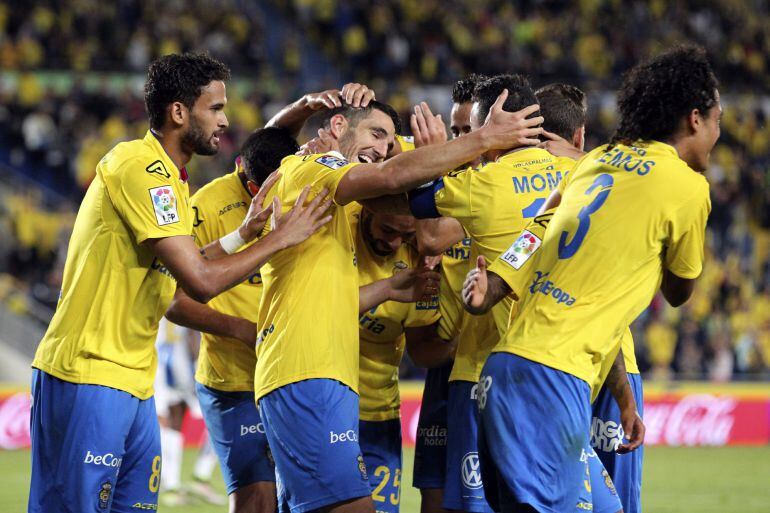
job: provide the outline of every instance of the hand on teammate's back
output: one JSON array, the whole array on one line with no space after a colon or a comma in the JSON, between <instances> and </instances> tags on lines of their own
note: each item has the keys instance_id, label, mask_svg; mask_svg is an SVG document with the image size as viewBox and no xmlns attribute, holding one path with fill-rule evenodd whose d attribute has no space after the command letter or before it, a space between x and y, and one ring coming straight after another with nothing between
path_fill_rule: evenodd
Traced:
<instances>
[{"instance_id":1,"label":"hand on teammate's back","mask_svg":"<svg viewBox=\"0 0 770 513\"><path fill-rule=\"evenodd\" d=\"M240 236L248 243L260 235L273 210L272 203L263 209L263 204L267 193L281 176L276 170L267 177L263 183L258 192L252 199L249 209L239 229Z\"/></svg>"},{"instance_id":2,"label":"hand on teammate's back","mask_svg":"<svg viewBox=\"0 0 770 513\"><path fill-rule=\"evenodd\" d=\"M492 106L483 126L479 129L483 134L489 149L508 149L517 147L538 145L540 141L537 137L543 133L541 125L545 119L541 116L528 117L539 111L539 105L534 104L516 112L507 112L503 110L503 105L508 97L508 90L506 89L500 95Z\"/></svg>"},{"instance_id":3,"label":"hand on teammate's back","mask_svg":"<svg viewBox=\"0 0 770 513\"><path fill-rule=\"evenodd\" d=\"M620 443L616 451L619 454L625 454L633 451L640 447L643 443L646 429L640 416L634 408L633 412L629 409L628 411L621 411L621 422L625 433L625 437L629 443Z\"/></svg>"},{"instance_id":4,"label":"hand on teammate's back","mask_svg":"<svg viewBox=\"0 0 770 513\"><path fill-rule=\"evenodd\" d=\"M418 105L415 104L414 111L410 118L410 123L414 139L415 148L446 142L448 138L445 125L440 114L434 115L426 102L422 102Z\"/></svg>"},{"instance_id":5,"label":"hand on teammate's back","mask_svg":"<svg viewBox=\"0 0 770 513\"><path fill-rule=\"evenodd\" d=\"M285 249L299 244L307 239L332 219L332 215L326 215L333 198L327 195L329 191L325 188L307 204L305 204L310 190L310 186L306 186L299 196L293 208L288 213L281 213L281 201L277 196L273 198L272 206L273 214L273 231L281 240Z\"/></svg>"},{"instance_id":6,"label":"hand on teammate's back","mask_svg":"<svg viewBox=\"0 0 770 513\"><path fill-rule=\"evenodd\" d=\"M428 300L439 292L439 285L440 275L437 273L427 268L415 268L401 271L395 274L389 279L391 291L390 295L390 299L398 302L408 303L423 300Z\"/></svg>"}]
</instances>

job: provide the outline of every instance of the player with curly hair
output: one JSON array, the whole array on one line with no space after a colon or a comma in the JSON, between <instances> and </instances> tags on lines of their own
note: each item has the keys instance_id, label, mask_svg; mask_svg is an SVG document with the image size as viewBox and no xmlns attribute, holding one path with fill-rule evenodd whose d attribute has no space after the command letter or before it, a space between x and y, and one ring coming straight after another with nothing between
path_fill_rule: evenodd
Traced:
<instances>
[{"instance_id":1,"label":"player with curly hair","mask_svg":"<svg viewBox=\"0 0 770 513\"><path fill-rule=\"evenodd\" d=\"M637 66L626 77L618 96L620 123L611 143L593 150L572 170L560 202L542 239L526 232L487 269L482 259L468 275L463 293L466 307L472 314L484 313L510 293L519 298L519 309L504 337L485 364L479 384L481 446L485 455L482 471L489 498L505 511L567 511L574 508L585 472L581 460L591 423L591 385L596 383L604 360L615 358L605 383L618 401L622 426L629 443L618 444L620 454L640 447L645 429L638 415L619 346L621 332L645 309L659 288L668 302L676 308L687 300L703 266L705 227L710 210L709 186L702 174L708 164L710 153L719 136L720 105L717 81L703 49L682 45ZM521 287L520 268L528 273L527 286ZM531 258L534 266L523 267Z\"/></svg>"}]
</instances>

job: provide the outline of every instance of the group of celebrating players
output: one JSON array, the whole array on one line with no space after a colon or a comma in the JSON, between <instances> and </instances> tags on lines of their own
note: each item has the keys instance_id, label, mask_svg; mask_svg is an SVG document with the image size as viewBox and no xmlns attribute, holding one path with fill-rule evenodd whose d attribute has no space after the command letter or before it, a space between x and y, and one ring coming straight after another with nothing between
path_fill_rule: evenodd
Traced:
<instances>
[{"instance_id":1,"label":"group of celebrating players","mask_svg":"<svg viewBox=\"0 0 770 513\"><path fill-rule=\"evenodd\" d=\"M204 54L168 55L151 63L144 91L150 127L144 139L119 144L102 159L81 206L69 246L59 305L33 362L31 513L156 510L161 470L161 444L153 392L157 359L154 345L161 317L203 333L194 384L212 446L218 456L233 512L398 512L402 469L398 369L405 350L415 364L428 368L418 429L413 484L422 491L422 512L639 512L643 437L642 390L629 326L659 290L674 307L686 302L703 265L705 224L710 210L709 185L702 174L719 133L720 105L716 79L702 49L682 45L637 66L626 76L618 97L618 128L609 143L585 153L586 95L573 85L549 84L535 91L522 75L470 76L454 85L449 141L443 120L421 102L410 119L413 138L403 136L398 114L361 83L307 95L285 108L244 142L234 170L189 196L185 166L194 155L215 155L226 121L228 67ZM295 140L303 128L316 135L300 148Z\"/></svg>"}]
</instances>

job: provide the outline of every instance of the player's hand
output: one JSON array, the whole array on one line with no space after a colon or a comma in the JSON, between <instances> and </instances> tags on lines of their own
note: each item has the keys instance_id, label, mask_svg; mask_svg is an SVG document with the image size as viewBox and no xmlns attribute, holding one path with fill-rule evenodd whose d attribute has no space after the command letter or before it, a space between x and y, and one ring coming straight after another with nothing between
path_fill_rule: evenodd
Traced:
<instances>
[{"instance_id":1,"label":"player's hand","mask_svg":"<svg viewBox=\"0 0 770 513\"><path fill-rule=\"evenodd\" d=\"M430 256L424 255L420 257L420 261L423 266L431 270L436 269L442 261L442 255Z\"/></svg>"},{"instance_id":2,"label":"player's hand","mask_svg":"<svg viewBox=\"0 0 770 513\"><path fill-rule=\"evenodd\" d=\"M477 256L477 264L475 268L468 272L463 285L462 296L464 304L472 310L478 310L483 306L488 287L488 278L486 268L486 262L483 256Z\"/></svg>"},{"instance_id":3,"label":"player's hand","mask_svg":"<svg viewBox=\"0 0 770 513\"><path fill-rule=\"evenodd\" d=\"M646 429L642 420L637 411L628 409L628 411L621 411L621 423L628 443L621 443L615 451L619 454L625 454L633 451L640 447L643 443Z\"/></svg>"},{"instance_id":4,"label":"player's hand","mask_svg":"<svg viewBox=\"0 0 770 513\"><path fill-rule=\"evenodd\" d=\"M507 112L503 110L503 105L508 97L509 92L506 88L500 95L492 106L483 126L479 129L482 133L488 149L506 149L524 146L534 146L540 143L538 136L542 134L543 130L540 126L544 120L543 116L527 117L539 111L539 105L534 104L516 112Z\"/></svg>"},{"instance_id":5,"label":"player's hand","mask_svg":"<svg viewBox=\"0 0 770 513\"><path fill-rule=\"evenodd\" d=\"M304 241L333 218L327 212L332 202L332 197L327 195L329 191L325 188L306 205L305 203L311 187L306 186L300 194L293 208L288 213L282 214L281 209L281 203L277 196L273 198L273 229L280 238L285 248L297 245Z\"/></svg>"},{"instance_id":6,"label":"player's hand","mask_svg":"<svg viewBox=\"0 0 770 513\"><path fill-rule=\"evenodd\" d=\"M325 109L331 109L342 106L341 91L338 89L329 89L324 91L313 93L309 93L304 96L305 103L308 108L315 111Z\"/></svg>"},{"instance_id":7,"label":"player's hand","mask_svg":"<svg viewBox=\"0 0 770 513\"><path fill-rule=\"evenodd\" d=\"M245 319L239 319L239 322L236 328L236 339L245 344L249 349L254 349L256 345L257 332L257 328L256 324Z\"/></svg>"},{"instance_id":8,"label":"player's hand","mask_svg":"<svg viewBox=\"0 0 770 513\"><path fill-rule=\"evenodd\" d=\"M273 210L272 203L263 209L263 203L268 192L281 176L279 172L274 170L263 183L258 192L252 199L247 213L239 229L239 234L247 243L257 238L262 231Z\"/></svg>"},{"instance_id":9,"label":"player's hand","mask_svg":"<svg viewBox=\"0 0 770 513\"><path fill-rule=\"evenodd\" d=\"M581 158L585 153L577 148L571 143L558 135L543 129L542 136L547 139L538 144L538 147L546 150L554 156L567 157L575 159Z\"/></svg>"},{"instance_id":10,"label":"player's hand","mask_svg":"<svg viewBox=\"0 0 770 513\"><path fill-rule=\"evenodd\" d=\"M413 269L408 269L395 273L389 280L390 291L389 296L390 300L405 303L409 303L423 300L427 300L439 293L439 285L440 275L437 273L426 268L417 268Z\"/></svg>"},{"instance_id":11,"label":"player's hand","mask_svg":"<svg viewBox=\"0 0 770 513\"><path fill-rule=\"evenodd\" d=\"M410 123L414 138L414 143L416 148L447 141L447 137L446 127L440 115L433 115L426 101L419 104L414 106L414 112L411 116Z\"/></svg>"},{"instance_id":12,"label":"player's hand","mask_svg":"<svg viewBox=\"0 0 770 513\"><path fill-rule=\"evenodd\" d=\"M348 83L343 86L341 93L341 96L344 102L353 107L366 107L371 101L376 99L375 92L366 85L357 83Z\"/></svg>"},{"instance_id":13,"label":"player's hand","mask_svg":"<svg viewBox=\"0 0 770 513\"><path fill-rule=\"evenodd\" d=\"M316 154L327 153L335 149L334 144L334 139L328 129L320 128L318 131L318 136L305 143L296 154L302 156Z\"/></svg>"}]
</instances>

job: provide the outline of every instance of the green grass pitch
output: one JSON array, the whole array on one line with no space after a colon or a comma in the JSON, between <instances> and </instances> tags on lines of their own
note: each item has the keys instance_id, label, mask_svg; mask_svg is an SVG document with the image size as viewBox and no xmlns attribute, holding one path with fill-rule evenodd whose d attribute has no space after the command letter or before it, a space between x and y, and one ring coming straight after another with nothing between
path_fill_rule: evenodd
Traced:
<instances>
[{"instance_id":1,"label":"green grass pitch","mask_svg":"<svg viewBox=\"0 0 770 513\"><path fill-rule=\"evenodd\" d=\"M643 508L646 513L757 513L770 511L770 447L686 448L651 447L646 449L643 491ZM17 451L0 451L0 474L2 481L0 488L0 512L7 513L25 512L30 475L29 450ZM401 512L406 513L419 513L419 493L411 487L413 450L405 449ZM174 508L160 506L160 511L195 513L226 513L227 508L202 505ZM185 475L189 476L196 451L188 450L185 455ZM215 484L222 490L222 480L217 474Z\"/></svg>"}]
</instances>

